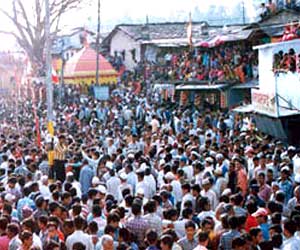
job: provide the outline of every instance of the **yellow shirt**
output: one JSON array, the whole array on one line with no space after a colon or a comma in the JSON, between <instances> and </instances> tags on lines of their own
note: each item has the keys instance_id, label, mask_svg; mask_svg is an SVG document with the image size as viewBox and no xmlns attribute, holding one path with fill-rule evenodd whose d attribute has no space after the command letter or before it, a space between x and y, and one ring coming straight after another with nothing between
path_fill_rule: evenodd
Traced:
<instances>
[{"instance_id":1,"label":"yellow shirt","mask_svg":"<svg viewBox=\"0 0 300 250\"><path fill-rule=\"evenodd\" d=\"M50 150L49 152L48 150L48 163L51 168L54 164L54 150Z\"/></svg>"}]
</instances>

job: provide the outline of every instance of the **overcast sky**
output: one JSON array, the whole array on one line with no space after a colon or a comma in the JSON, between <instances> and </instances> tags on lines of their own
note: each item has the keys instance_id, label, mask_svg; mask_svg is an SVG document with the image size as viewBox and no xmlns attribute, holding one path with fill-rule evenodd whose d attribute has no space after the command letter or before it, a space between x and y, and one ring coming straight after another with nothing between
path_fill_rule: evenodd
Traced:
<instances>
[{"instance_id":1,"label":"overcast sky","mask_svg":"<svg viewBox=\"0 0 300 250\"><path fill-rule=\"evenodd\" d=\"M123 17L129 17L134 20L143 18L145 19L148 14L150 22L152 17L161 17L165 18L169 21L177 21L168 19L175 16L178 11L186 12L188 17L188 13L193 11L193 10L197 5L200 10L207 10L210 4L221 4L226 6L229 8L242 0L186 0L111 0L101 0L101 22L104 28L107 23L115 25L114 21L121 22ZM97 0L85 0L91 3L87 5L79 12L76 12L76 19L73 12L66 16L63 20L64 25L69 28L73 26L91 25L96 23L97 17ZM0 50L12 49L14 43L12 38L8 38L7 36L0 35ZM9 29L11 26L8 20L0 14L0 30ZM0 8L5 9L9 9L13 0L0 0ZM248 11L251 11L252 0L244 0ZM24 0L26 3L34 0Z\"/></svg>"}]
</instances>

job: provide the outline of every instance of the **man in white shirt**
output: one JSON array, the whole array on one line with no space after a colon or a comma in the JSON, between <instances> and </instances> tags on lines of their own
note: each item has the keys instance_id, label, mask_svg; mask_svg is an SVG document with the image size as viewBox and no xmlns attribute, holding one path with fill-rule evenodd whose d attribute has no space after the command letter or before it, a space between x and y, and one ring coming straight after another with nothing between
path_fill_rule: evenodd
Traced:
<instances>
[{"instance_id":1,"label":"man in white shirt","mask_svg":"<svg viewBox=\"0 0 300 250\"><path fill-rule=\"evenodd\" d=\"M80 198L81 198L82 195L81 186L80 182L75 179L74 176L73 172L68 172L66 175L66 182L68 182L72 184L72 187L76 189L76 196Z\"/></svg>"},{"instance_id":2,"label":"man in white shirt","mask_svg":"<svg viewBox=\"0 0 300 250\"><path fill-rule=\"evenodd\" d=\"M69 236L66 241L67 250L71 250L73 249L73 245L78 242L82 243L86 248L86 250L94 250L94 247L90 236L82 231L83 227L84 221L82 217L78 216L76 218L75 216L74 223L75 229L74 233Z\"/></svg>"},{"instance_id":3,"label":"man in white shirt","mask_svg":"<svg viewBox=\"0 0 300 250\"><path fill-rule=\"evenodd\" d=\"M150 187L148 183L145 182L144 178L144 174L145 174L144 170L140 168L136 172L138 178L138 182L136 186L136 195L139 189L144 191L144 196L146 199L150 199L152 198L151 196L152 192Z\"/></svg>"},{"instance_id":4,"label":"man in white shirt","mask_svg":"<svg viewBox=\"0 0 300 250\"><path fill-rule=\"evenodd\" d=\"M281 249L284 250L300 250L300 241L296 236L295 238L295 233L297 229L297 227L296 223L292 220L288 220L284 222L283 229L283 233L286 239L283 243Z\"/></svg>"},{"instance_id":5,"label":"man in white shirt","mask_svg":"<svg viewBox=\"0 0 300 250\"><path fill-rule=\"evenodd\" d=\"M296 152L296 154L293 158L293 167L294 175L300 174L300 149L297 149Z\"/></svg>"},{"instance_id":6,"label":"man in white shirt","mask_svg":"<svg viewBox=\"0 0 300 250\"><path fill-rule=\"evenodd\" d=\"M33 239L32 247L37 247L37 248L42 250L43 249L41 240L35 232L34 234L35 227L34 220L30 218L23 220L22 225L22 231L24 231L26 230L32 233Z\"/></svg>"},{"instance_id":7,"label":"man in white shirt","mask_svg":"<svg viewBox=\"0 0 300 250\"><path fill-rule=\"evenodd\" d=\"M131 185L132 187L132 188L134 195L136 191L136 187L138 180L136 173L133 170L133 169L132 165L126 165L125 167L125 171L127 175L127 183Z\"/></svg>"},{"instance_id":8,"label":"man in white shirt","mask_svg":"<svg viewBox=\"0 0 300 250\"><path fill-rule=\"evenodd\" d=\"M107 192L113 195L116 201L120 201L121 197L120 198L120 193L118 187L119 187L121 183L120 179L116 176L115 170L110 170L110 177L107 181L106 184L107 188Z\"/></svg>"},{"instance_id":9,"label":"man in white shirt","mask_svg":"<svg viewBox=\"0 0 300 250\"><path fill-rule=\"evenodd\" d=\"M193 196L190 191L191 191L191 187L189 183L186 183L182 185L182 193L183 195L181 205L181 214L184 208L184 205L186 201L191 201L193 205L194 208L195 206L195 201Z\"/></svg>"},{"instance_id":10,"label":"man in white shirt","mask_svg":"<svg viewBox=\"0 0 300 250\"><path fill-rule=\"evenodd\" d=\"M102 236L98 242L95 249L98 250L113 250L114 248L114 241L112 236L107 234L106 234Z\"/></svg>"},{"instance_id":11,"label":"man in white shirt","mask_svg":"<svg viewBox=\"0 0 300 250\"><path fill-rule=\"evenodd\" d=\"M202 185L203 189L200 193L201 196L206 197L209 199L211 207L214 211L218 204L218 202L217 197L215 192L211 189L211 184L209 179L207 177L205 180L204 178Z\"/></svg>"},{"instance_id":12,"label":"man in white shirt","mask_svg":"<svg viewBox=\"0 0 300 250\"><path fill-rule=\"evenodd\" d=\"M174 196L176 203L180 203L182 200L182 191L180 182L177 180L176 180L175 176L172 172L168 172L165 176L166 182L170 184L172 187L172 193Z\"/></svg>"},{"instance_id":13,"label":"man in white shirt","mask_svg":"<svg viewBox=\"0 0 300 250\"><path fill-rule=\"evenodd\" d=\"M188 181L191 181L193 177L193 167L186 164L189 162L187 162L188 160L186 156L181 156L180 161L180 166L183 170L186 175Z\"/></svg>"},{"instance_id":14,"label":"man in white shirt","mask_svg":"<svg viewBox=\"0 0 300 250\"><path fill-rule=\"evenodd\" d=\"M111 156L112 154L116 153L116 149L117 150L115 146L114 147L114 142L113 138L107 138L107 154Z\"/></svg>"},{"instance_id":15,"label":"man in white shirt","mask_svg":"<svg viewBox=\"0 0 300 250\"><path fill-rule=\"evenodd\" d=\"M155 179L151 173L151 169L148 167L146 167L145 170L145 174L144 179L145 183L149 186L149 192L150 190L149 198L151 198L155 195L156 191L156 183Z\"/></svg>"},{"instance_id":16,"label":"man in white shirt","mask_svg":"<svg viewBox=\"0 0 300 250\"><path fill-rule=\"evenodd\" d=\"M130 194L133 195L133 191L132 184L131 186L128 182L127 184L127 174L124 172L123 172L119 174L119 176L121 183L118 188L119 188L119 191L121 195L123 191L123 190L128 189L130 190ZM123 196L122 198L124 198Z\"/></svg>"},{"instance_id":17,"label":"man in white shirt","mask_svg":"<svg viewBox=\"0 0 300 250\"><path fill-rule=\"evenodd\" d=\"M156 117L156 115L152 115L152 119L150 123L150 124L152 128L152 133L156 133L160 127L160 123Z\"/></svg>"},{"instance_id":18,"label":"man in white shirt","mask_svg":"<svg viewBox=\"0 0 300 250\"><path fill-rule=\"evenodd\" d=\"M51 197L51 193L49 189L48 182L48 176L44 175L41 178L41 180L39 184L39 190L41 194L44 198L49 199Z\"/></svg>"},{"instance_id":19,"label":"man in white shirt","mask_svg":"<svg viewBox=\"0 0 300 250\"><path fill-rule=\"evenodd\" d=\"M96 173L99 162L101 158L100 153L96 151L97 152L92 152L91 158L82 148L82 151L81 152L84 159L88 160L90 166L92 166L95 172Z\"/></svg>"}]
</instances>

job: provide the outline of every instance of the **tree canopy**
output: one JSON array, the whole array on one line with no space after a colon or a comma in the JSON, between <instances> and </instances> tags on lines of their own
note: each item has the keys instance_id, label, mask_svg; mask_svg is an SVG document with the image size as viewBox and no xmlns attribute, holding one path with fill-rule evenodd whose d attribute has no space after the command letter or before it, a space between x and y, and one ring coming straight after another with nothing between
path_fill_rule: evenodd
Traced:
<instances>
[{"instance_id":1,"label":"tree canopy","mask_svg":"<svg viewBox=\"0 0 300 250\"><path fill-rule=\"evenodd\" d=\"M14 27L14 30L4 31L0 31L0 32L8 34L14 37L21 48L26 52L35 73L39 74L43 71L44 63L44 51L46 38L45 33L45 0L13 0L11 3L11 10L4 9L0 9L0 12L10 20ZM56 37L59 31L62 17L65 13L77 8L86 0L49 0L50 4L50 15L51 37L52 41Z\"/></svg>"}]
</instances>

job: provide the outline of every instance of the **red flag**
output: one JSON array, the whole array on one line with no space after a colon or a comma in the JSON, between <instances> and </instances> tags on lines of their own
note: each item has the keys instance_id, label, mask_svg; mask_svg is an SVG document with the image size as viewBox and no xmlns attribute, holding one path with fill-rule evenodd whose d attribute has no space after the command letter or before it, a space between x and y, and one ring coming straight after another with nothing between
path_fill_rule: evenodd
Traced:
<instances>
[{"instance_id":1,"label":"red flag","mask_svg":"<svg viewBox=\"0 0 300 250\"><path fill-rule=\"evenodd\" d=\"M32 98L33 103L32 101L33 112L35 121L36 138L36 142L38 147L40 148L41 146L41 136L40 132L39 119L37 113L36 102L36 98L35 91L33 86L31 86Z\"/></svg>"},{"instance_id":2,"label":"red flag","mask_svg":"<svg viewBox=\"0 0 300 250\"><path fill-rule=\"evenodd\" d=\"M134 90L134 94L138 95L141 91L141 83L139 82L134 82L133 84Z\"/></svg>"},{"instance_id":3,"label":"red flag","mask_svg":"<svg viewBox=\"0 0 300 250\"><path fill-rule=\"evenodd\" d=\"M35 120L36 136L37 136L36 141L37 139L37 145L39 149L41 146L41 137L39 123L39 119L35 111Z\"/></svg>"},{"instance_id":4,"label":"red flag","mask_svg":"<svg viewBox=\"0 0 300 250\"><path fill-rule=\"evenodd\" d=\"M53 67L52 68L52 82L56 84L60 83L59 82L59 78L57 74L57 73Z\"/></svg>"}]
</instances>

